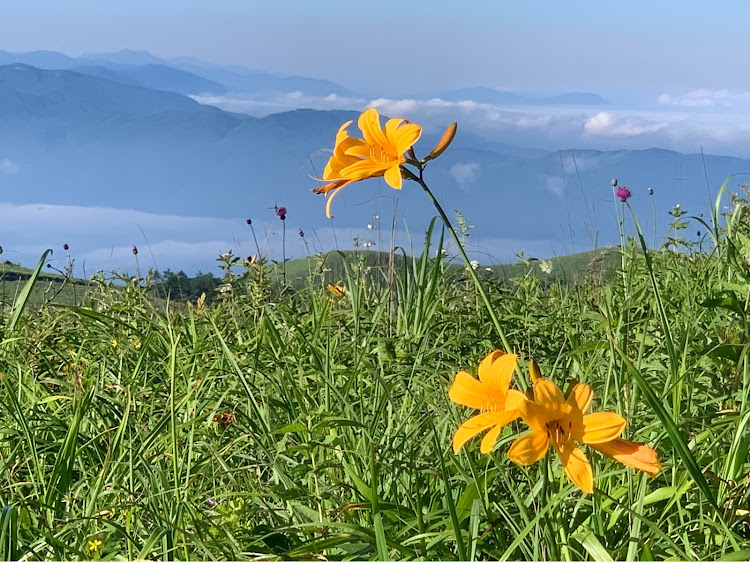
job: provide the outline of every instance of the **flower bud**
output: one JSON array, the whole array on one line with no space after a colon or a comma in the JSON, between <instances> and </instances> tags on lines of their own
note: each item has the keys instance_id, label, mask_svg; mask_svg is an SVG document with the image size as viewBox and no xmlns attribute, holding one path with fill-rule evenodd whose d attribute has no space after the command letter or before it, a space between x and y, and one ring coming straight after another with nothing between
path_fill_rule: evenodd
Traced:
<instances>
[{"instance_id":1,"label":"flower bud","mask_svg":"<svg viewBox=\"0 0 750 562\"><path fill-rule=\"evenodd\" d=\"M535 360L532 358L529 362L529 371L532 383L535 383L538 379L543 378L539 367Z\"/></svg>"},{"instance_id":2,"label":"flower bud","mask_svg":"<svg viewBox=\"0 0 750 562\"><path fill-rule=\"evenodd\" d=\"M618 180L615 178L614 177L611 181L611 186L613 187L617 187L618 183Z\"/></svg>"},{"instance_id":3,"label":"flower bud","mask_svg":"<svg viewBox=\"0 0 750 562\"><path fill-rule=\"evenodd\" d=\"M132 245L131 250L133 255L137 255L138 253L138 249L136 245Z\"/></svg>"},{"instance_id":4,"label":"flower bud","mask_svg":"<svg viewBox=\"0 0 750 562\"><path fill-rule=\"evenodd\" d=\"M424 158L423 162L427 162L440 156L449 146L452 142L457 132L457 124L455 122L448 126L439 141L429 154Z\"/></svg>"}]
</instances>

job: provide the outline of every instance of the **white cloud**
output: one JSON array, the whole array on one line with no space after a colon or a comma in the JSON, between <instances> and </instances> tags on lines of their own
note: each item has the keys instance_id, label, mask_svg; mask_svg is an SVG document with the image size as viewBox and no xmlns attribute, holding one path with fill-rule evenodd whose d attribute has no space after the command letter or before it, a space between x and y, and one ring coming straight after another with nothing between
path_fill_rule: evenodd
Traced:
<instances>
[{"instance_id":1,"label":"white cloud","mask_svg":"<svg viewBox=\"0 0 750 562\"><path fill-rule=\"evenodd\" d=\"M618 117L614 112L606 111L600 111L586 120L584 123L585 134L603 136L634 136L658 132L666 127L666 122L652 122L647 119L636 117Z\"/></svg>"},{"instance_id":2,"label":"white cloud","mask_svg":"<svg viewBox=\"0 0 750 562\"><path fill-rule=\"evenodd\" d=\"M544 179L544 184L546 189L558 197L562 197L564 191L565 185L563 180L561 177L551 176L546 176Z\"/></svg>"},{"instance_id":3,"label":"white cloud","mask_svg":"<svg viewBox=\"0 0 750 562\"><path fill-rule=\"evenodd\" d=\"M6 158L0 159L0 173L11 175L17 174L19 171L19 167L14 163L10 160Z\"/></svg>"},{"instance_id":4,"label":"white cloud","mask_svg":"<svg viewBox=\"0 0 750 562\"><path fill-rule=\"evenodd\" d=\"M462 191L468 191L473 183L477 181L480 175L481 167L480 163L476 162L467 162L463 163L457 163L451 166L450 173Z\"/></svg>"},{"instance_id":5,"label":"white cloud","mask_svg":"<svg viewBox=\"0 0 750 562\"><path fill-rule=\"evenodd\" d=\"M308 96L301 92L261 98L230 94L226 96L192 96L199 102L218 106L226 110L258 116L299 108L360 110L375 106L383 115L403 117L422 125L427 133L439 134L447 124L455 121L459 122L459 136L465 130L493 141L521 146L554 150L571 147L605 150L629 148L634 149L660 147L689 153L701 150L712 153L750 157L750 111L736 111L743 105L750 110L750 92L702 89L682 94L661 94L657 110L611 108L604 111L599 107L567 106L499 106L467 100L453 102L438 98L422 99L409 98L401 99L379 98L370 100L344 97L334 94L320 97Z\"/></svg>"},{"instance_id":6,"label":"white cloud","mask_svg":"<svg viewBox=\"0 0 750 562\"><path fill-rule=\"evenodd\" d=\"M661 94L656 100L662 105L690 108L729 108L750 103L750 92L731 92L725 89L715 90L703 89L699 89L680 95Z\"/></svg>"},{"instance_id":7,"label":"white cloud","mask_svg":"<svg viewBox=\"0 0 750 562\"><path fill-rule=\"evenodd\" d=\"M301 90L285 94L253 95L231 93L227 95L218 96L214 95L195 95L189 96L200 104L211 105L227 111L261 117L271 114L300 108L323 109L329 110L338 109L346 109L359 110L364 108L367 103L366 99L344 97L334 93L324 96L307 96Z\"/></svg>"}]
</instances>

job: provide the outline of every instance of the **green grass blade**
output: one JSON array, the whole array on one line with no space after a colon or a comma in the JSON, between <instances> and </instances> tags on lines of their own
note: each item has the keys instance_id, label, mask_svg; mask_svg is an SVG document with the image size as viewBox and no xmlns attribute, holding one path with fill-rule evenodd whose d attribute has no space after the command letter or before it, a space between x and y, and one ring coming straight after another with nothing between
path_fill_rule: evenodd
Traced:
<instances>
[{"instance_id":1,"label":"green grass blade","mask_svg":"<svg viewBox=\"0 0 750 562\"><path fill-rule=\"evenodd\" d=\"M5 331L4 337L8 337L8 335L13 333L21 315L28 301L34 286L36 283L42 268L48 256L52 252L51 248L44 251L31 275L25 284L21 292L13 305L9 322Z\"/></svg>"}]
</instances>

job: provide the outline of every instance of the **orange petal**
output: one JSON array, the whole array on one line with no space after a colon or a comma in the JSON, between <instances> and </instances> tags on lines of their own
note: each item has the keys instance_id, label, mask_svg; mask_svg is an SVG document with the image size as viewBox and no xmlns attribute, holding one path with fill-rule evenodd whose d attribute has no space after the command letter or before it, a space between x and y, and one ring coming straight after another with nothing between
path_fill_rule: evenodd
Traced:
<instances>
[{"instance_id":1,"label":"orange petal","mask_svg":"<svg viewBox=\"0 0 750 562\"><path fill-rule=\"evenodd\" d=\"M518 357L516 354L506 354L498 355L492 354L493 358L492 362L479 373L480 379L490 386L503 394L507 394L512 376L516 366Z\"/></svg>"},{"instance_id":2,"label":"orange petal","mask_svg":"<svg viewBox=\"0 0 750 562\"><path fill-rule=\"evenodd\" d=\"M400 156L413 146L420 137L423 129L418 125L412 123L408 123L400 126L395 132L394 137L392 140L395 146L396 155Z\"/></svg>"},{"instance_id":3,"label":"orange petal","mask_svg":"<svg viewBox=\"0 0 750 562\"><path fill-rule=\"evenodd\" d=\"M512 411L505 411L495 426L491 429L487 433L482 440L480 446L480 452L483 454L487 454L491 452L503 427L520 416L517 410Z\"/></svg>"},{"instance_id":4,"label":"orange petal","mask_svg":"<svg viewBox=\"0 0 750 562\"><path fill-rule=\"evenodd\" d=\"M583 416L583 429L581 441L588 444L601 443L617 438L624 430L626 423L625 419L621 416L615 413L609 412L598 412Z\"/></svg>"},{"instance_id":5,"label":"orange petal","mask_svg":"<svg viewBox=\"0 0 750 562\"><path fill-rule=\"evenodd\" d=\"M358 120L359 127L362 131L365 141L371 144L383 147L387 146L389 143L381 127L378 113L376 108L371 108L363 111Z\"/></svg>"},{"instance_id":6,"label":"orange petal","mask_svg":"<svg viewBox=\"0 0 750 562\"><path fill-rule=\"evenodd\" d=\"M508 452L509 459L518 464L524 466L530 465L544 457L547 451L549 444L549 439L546 433L534 431L520 437L513 443Z\"/></svg>"},{"instance_id":7,"label":"orange petal","mask_svg":"<svg viewBox=\"0 0 750 562\"><path fill-rule=\"evenodd\" d=\"M341 142L350 137L346 131L347 127L354 121L350 120L342 125L338 131L336 136L335 143L335 147L342 143Z\"/></svg>"},{"instance_id":8,"label":"orange petal","mask_svg":"<svg viewBox=\"0 0 750 562\"><path fill-rule=\"evenodd\" d=\"M395 189L402 189L402 176L400 166L397 162L393 165L385 171L384 178L385 182L391 187Z\"/></svg>"},{"instance_id":9,"label":"orange petal","mask_svg":"<svg viewBox=\"0 0 750 562\"><path fill-rule=\"evenodd\" d=\"M541 378L534 384L534 401L545 407L552 405L560 404L565 402L563 394L557 385L549 379Z\"/></svg>"},{"instance_id":10,"label":"orange petal","mask_svg":"<svg viewBox=\"0 0 750 562\"><path fill-rule=\"evenodd\" d=\"M572 406L576 406L583 414L589 407L593 398L593 392L589 384L581 383L577 383L571 390L569 395L566 401Z\"/></svg>"},{"instance_id":11,"label":"orange petal","mask_svg":"<svg viewBox=\"0 0 750 562\"><path fill-rule=\"evenodd\" d=\"M509 389L506 396L505 409L508 410L519 409L519 404L527 399L524 394L517 390L513 389Z\"/></svg>"},{"instance_id":12,"label":"orange petal","mask_svg":"<svg viewBox=\"0 0 750 562\"><path fill-rule=\"evenodd\" d=\"M555 383L548 379L540 378L533 384L534 401L544 409L548 420L559 419L570 412L571 408L565 401L563 393Z\"/></svg>"},{"instance_id":13,"label":"orange petal","mask_svg":"<svg viewBox=\"0 0 750 562\"><path fill-rule=\"evenodd\" d=\"M518 400L516 405L524 421L533 431L545 434L547 433L546 423L551 420L546 409L542 406L533 401L528 399L524 396L524 400Z\"/></svg>"},{"instance_id":14,"label":"orange petal","mask_svg":"<svg viewBox=\"0 0 750 562\"><path fill-rule=\"evenodd\" d=\"M502 350L494 350L482 359L478 368L478 377L482 382L487 383L491 380L492 364L499 358L505 354Z\"/></svg>"},{"instance_id":15,"label":"orange petal","mask_svg":"<svg viewBox=\"0 0 750 562\"><path fill-rule=\"evenodd\" d=\"M339 180L332 182L322 186L312 189L313 192L317 194L325 194L332 190L337 189L341 187L349 181L347 180Z\"/></svg>"},{"instance_id":16,"label":"orange petal","mask_svg":"<svg viewBox=\"0 0 750 562\"><path fill-rule=\"evenodd\" d=\"M481 409L488 397L485 387L480 381L463 371L459 371L454 380L449 391L449 397L453 402L476 409Z\"/></svg>"},{"instance_id":17,"label":"orange petal","mask_svg":"<svg viewBox=\"0 0 750 562\"><path fill-rule=\"evenodd\" d=\"M593 472L590 463L581 449L575 445L574 441L568 441L560 444L554 443L555 447L564 467L566 473L572 482L582 490L587 493L593 493Z\"/></svg>"},{"instance_id":18,"label":"orange petal","mask_svg":"<svg viewBox=\"0 0 750 562\"><path fill-rule=\"evenodd\" d=\"M369 159L358 160L340 171L343 178L347 178L357 181L374 177L379 177L383 176L386 170L393 166L394 162L382 162Z\"/></svg>"},{"instance_id":19,"label":"orange petal","mask_svg":"<svg viewBox=\"0 0 750 562\"><path fill-rule=\"evenodd\" d=\"M331 213L331 204L333 199L338 192L351 182L346 180L345 182L332 191L331 192L327 199L326 204L325 210L327 218L332 219L333 217Z\"/></svg>"},{"instance_id":20,"label":"orange petal","mask_svg":"<svg viewBox=\"0 0 750 562\"><path fill-rule=\"evenodd\" d=\"M646 445L617 438L610 441L603 442L590 445L591 447L605 455L625 465L645 472L654 477L658 474L661 468L656 451Z\"/></svg>"},{"instance_id":21,"label":"orange petal","mask_svg":"<svg viewBox=\"0 0 750 562\"><path fill-rule=\"evenodd\" d=\"M470 439L482 431L499 423L504 419L504 412L486 412L470 418L460 425L454 436L453 443L453 447L454 453L458 453L461 447Z\"/></svg>"},{"instance_id":22,"label":"orange petal","mask_svg":"<svg viewBox=\"0 0 750 562\"><path fill-rule=\"evenodd\" d=\"M342 146L343 151L345 155L359 158L366 159L370 158L371 154L371 146L365 143L357 144L359 143L353 143L347 146Z\"/></svg>"}]
</instances>

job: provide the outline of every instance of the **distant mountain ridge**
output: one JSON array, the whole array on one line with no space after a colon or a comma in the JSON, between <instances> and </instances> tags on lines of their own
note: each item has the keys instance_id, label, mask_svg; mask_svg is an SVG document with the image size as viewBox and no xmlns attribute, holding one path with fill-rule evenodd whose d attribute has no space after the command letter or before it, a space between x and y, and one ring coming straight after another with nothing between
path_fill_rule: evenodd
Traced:
<instances>
[{"instance_id":1,"label":"distant mountain ridge","mask_svg":"<svg viewBox=\"0 0 750 562\"><path fill-rule=\"evenodd\" d=\"M257 118L232 114L175 93L141 87L69 70L44 70L22 64L0 66L0 163L0 187L4 202L64 204L124 208L164 214L234 218L265 213L272 204L285 204L296 225L329 224L323 217L324 197L312 194L341 124L358 116L358 112L298 110ZM708 195L730 174L750 169L750 160L711 155L685 154L659 149L602 151L593 150L525 151L491 142L460 130L453 146L440 158L430 163L425 176L446 209L460 209L475 228L471 239L504 238L547 239L596 240L600 245L617 238L617 226L609 209L614 203L610 180L614 176L633 189L632 205L642 217L651 217L651 198L645 190L655 188L653 199L660 215L677 203L697 213L707 208ZM397 195L399 219L404 215L417 231L435 212L411 183L397 193L378 179L346 188L333 205L337 229L369 224L379 194L387 205ZM425 134L415 148L420 156L435 144L437 134Z\"/></svg>"},{"instance_id":2,"label":"distant mountain ridge","mask_svg":"<svg viewBox=\"0 0 750 562\"><path fill-rule=\"evenodd\" d=\"M117 53L86 54L76 58L52 51L37 51L25 53L12 53L0 50L0 65L19 63L49 70L74 70L120 81L126 84L135 85L187 94L214 94L219 95L232 91L240 93L290 93L303 90L308 95L326 96L332 94L352 96L357 94L331 81L306 77L279 75L244 68L210 64L192 58L182 57L172 60L156 57L145 51L124 50Z\"/></svg>"},{"instance_id":3,"label":"distant mountain ridge","mask_svg":"<svg viewBox=\"0 0 750 562\"><path fill-rule=\"evenodd\" d=\"M583 105L592 106L609 105L608 101L595 93L570 92L554 96L536 97L480 86L454 90L442 93L438 97L447 101L471 101L496 105Z\"/></svg>"},{"instance_id":4,"label":"distant mountain ridge","mask_svg":"<svg viewBox=\"0 0 750 562\"><path fill-rule=\"evenodd\" d=\"M19 63L51 70L74 70L127 84L191 95L209 94L219 96L227 94L246 95L266 99L275 95L285 95L299 93L313 97L324 97L334 95L347 98L364 100L372 97L325 79L271 73L237 66L211 64L192 57L180 57L169 59L157 57L148 52L127 49L114 53L88 53L76 58L52 51L37 51L25 53L12 53L0 50L0 65ZM449 101L471 101L496 105L559 105L604 106L610 103L595 93L569 92L551 96L535 96L478 86L442 92L419 93L418 99L440 98Z\"/></svg>"}]
</instances>

